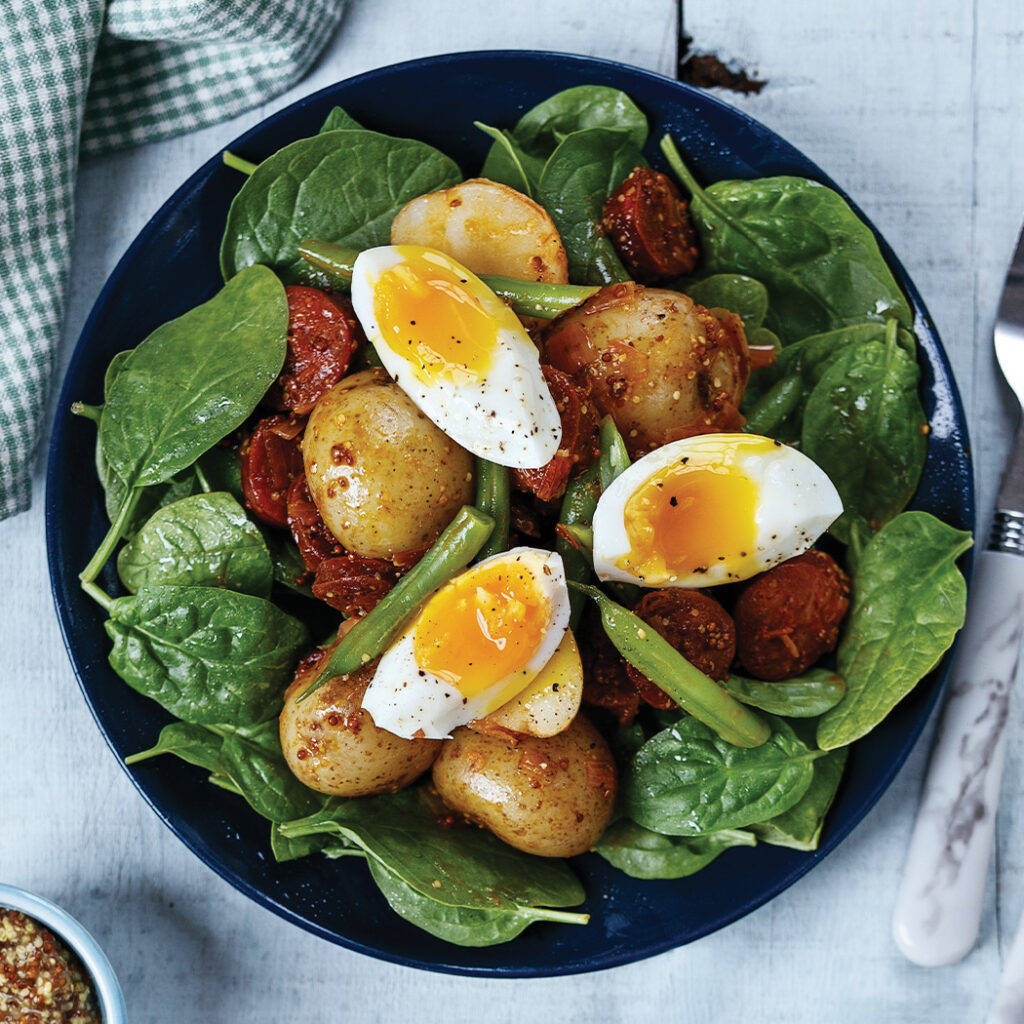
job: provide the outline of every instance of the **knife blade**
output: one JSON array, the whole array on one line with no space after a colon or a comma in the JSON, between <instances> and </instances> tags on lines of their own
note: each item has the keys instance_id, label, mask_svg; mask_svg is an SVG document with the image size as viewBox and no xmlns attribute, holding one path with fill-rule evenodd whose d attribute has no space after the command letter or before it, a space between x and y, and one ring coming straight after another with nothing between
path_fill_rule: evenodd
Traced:
<instances>
[{"instance_id":1,"label":"knife blade","mask_svg":"<svg viewBox=\"0 0 1024 1024\"><path fill-rule=\"evenodd\" d=\"M938 729L893 917L893 936L907 958L923 966L940 966L958 961L974 947L978 934L1003 767L1009 694L1017 668L1024 615L1024 421L1020 421L998 495L988 546L978 557L967 618L951 672L947 701ZM1009 268L994 331L995 353L1006 379L1024 408L1024 227Z\"/></svg>"}]
</instances>

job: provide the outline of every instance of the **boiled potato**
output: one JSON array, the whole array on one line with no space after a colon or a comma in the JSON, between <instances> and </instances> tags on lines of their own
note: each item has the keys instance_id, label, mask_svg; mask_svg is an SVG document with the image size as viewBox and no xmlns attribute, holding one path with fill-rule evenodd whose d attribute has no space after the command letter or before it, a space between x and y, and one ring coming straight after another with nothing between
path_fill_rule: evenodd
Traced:
<instances>
[{"instance_id":1,"label":"boiled potato","mask_svg":"<svg viewBox=\"0 0 1024 1024\"><path fill-rule=\"evenodd\" d=\"M300 670L285 694L285 703L279 719L281 745L290 770L305 785L319 792L335 796L356 797L396 791L408 785L428 769L438 754L442 741L422 739L406 740L377 727L369 713L361 708L361 702L377 664L371 663L351 674L330 679L301 704L297 698L316 677L323 663L322 659L310 660Z\"/></svg>"},{"instance_id":2,"label":"boiled potato","mask_svg":"<svg viewBox=\"0 0 1024 1024\"><path fill-rule=\"evenodd\" d=\"M349 551L362 556L382 558L430 546L462 505L472 501L474 490L474 461L471 455L439 430L379 367L344 378L321 398L309 419L303 441L304 466L310 493L333 536Z\"/></svg>"},{"instance_id":3,"label":"boiled potato","mask_svg":"<svg viewBox=\"0 0 1024 1024\"><path fill-rule=\"evenodd\" d=\"M455 730L451 739L446 741L433 769L433 782L440 796L453 809L482 824L509 845L529 853L553 857L569 857L590 850L607 827L616 797L617 779L613 758L604 738L579 714L569 728L550 738L524 738L514 747L502 738L480 734L465 728Z\"/></svg>"},{"instance_id":4,"label":"boiled potato","mask_svg":"<svg viewBox=\"0 0 1024 1024\"><path fill-rule=\"evenodd\" d=\"M482 719L470 724L469 728L477 732L494 735L522 734L539 737L550 737L568 728L579 711L583 687L583 672L579 651L572 632L567 630L557 649L530 686L511 701Z\"/></svg>"},{"instance_id":5,"label":"boiled potato","mask_svg":"<svg viewBox=\"0 0 1024 1024\"><path fill-rule=\"evenodd\" d=\"M602 413L613 417L634 458L668 442L694 434L723 430L739 430L743 422L738 410L749 373L747 345L741 319L723 309L706 310L681 293L629 283L609 286L552 322L542 339L546 362L582 382L590 383L594 400Z\"/></svg>"},{"instance_id":6,"label":"boiled potato","mask_svg":"<svg viewBox=\"0 0 1024 1024\"><path fill-rule=\"evenodd\" d=\"M454 258L478 275L499 275L525 280L552 283L568 283L568 263L559 234L548 213L530 198L506 185L479 178L411 200L395 217L391 230L391 244L414 244L436 249Z\"/></svg>"}]
</instances>

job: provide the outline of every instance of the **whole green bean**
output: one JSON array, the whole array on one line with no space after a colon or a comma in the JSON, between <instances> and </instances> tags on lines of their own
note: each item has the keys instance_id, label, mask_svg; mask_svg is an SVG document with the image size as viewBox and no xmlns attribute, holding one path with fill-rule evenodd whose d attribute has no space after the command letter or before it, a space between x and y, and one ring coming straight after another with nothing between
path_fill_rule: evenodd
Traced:
<instances>
[{"instance_id":1,"label":"whole green bean","mask_svg":"<svg viewBox=\"0 0 1024 1024\"><path fill-rule=\"evenodd\" d=\"M317 678L300 694L299 701L304 700L318 689L327 679L352 672L381 654L399 631L412 612L435 590L467 566L486 542L495 524L491 517L470 506L464 506L419 562L405 574L380 603L351 629L334 649Z\"/></svg>"},{"instance_id":2,"label":"whole green bean","mask_svg":"<svg viewBox=\"0 0 1024 1024\"><path fill-rule=\"evenodd\" d=\"M717 732L722 739L736 746L750 748L760 746L769 738L770 728L761 717L737 701L724 689L694 666L654 629L629 610L613 601L596 587L574 583L573 587L595 600L599 607L605 632L618 651L630 664L658 686L684 710Z\"/></svg>"},{"instance_id":3,"label":"whole green bean","mask_svg":"<svg viewBox=\"0 0 1024 1024\"><path fill-rule=\"evenodd\" d=\"M590 526L601 491L598 465L595 464L569 484L564 495L558 522L564 526ZM567 581L582 583L590 579L592 568L592 557L578 548L566 537L559 535L556 540L556 549L561 556ZM586 601L583 594L570 589L570 628L576 630Z\"/></svg>"},{"instance_id":4,"label":"whole green bean","mask_svg":"<svg viewBox=\"0 0 1024 1024\"><path fill-rule=\"evenodd\" d=\"M481 560L509 549L509 542L511 513L510 508L510 483L508 467L477 457L477 470L476 508L490 517L494 522L494 527L490 536L476 557Z\"/></svg>"},{"instance_id":5,"label":"whole green bean","mask_svg":"<svg viewBox=\"0 0 1024 1024\"><path fill-rule=\"evenodd\" d=\"M583 302L599 290L597 286L586 286L549 284L491 275L480 275L483 282L502 299L509 303L517 315L551 319ZM305 240L298 247L298 252L307 261L325 273L335 287L346 290L350 287L354 263L358 254L357 250L319 240Z\"/></svg>"},{"instance_id":6,"label":"whole green bean","mask_svg":"<svg viewBox=\"0 0 1024 1024\"><path fill-rule=\"evenodd\" d=\"M801 376L785 377L772 386L757 403L747 419L746 428L747 432L756 434L769 435L788 419L795 410L804 391L804 386Z\"/></svg>"}]
</instances>

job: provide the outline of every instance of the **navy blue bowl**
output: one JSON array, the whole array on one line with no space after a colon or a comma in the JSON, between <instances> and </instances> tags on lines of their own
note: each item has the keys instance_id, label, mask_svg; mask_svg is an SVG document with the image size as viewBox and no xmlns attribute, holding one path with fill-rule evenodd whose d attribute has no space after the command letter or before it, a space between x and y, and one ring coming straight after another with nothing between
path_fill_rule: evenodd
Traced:
<instances>
[{"instance_id":1,"label":"navy blue bowl","mask_svg":"<svg viewBox=\"0 0 1024 1024\"><path fill-rule=\"evenodd\" d=\"M315 857L279 866L269 855L267 826L238 799L206 784L203 772L167 756L128 769L134 784L174 833L207 864L247 895L286 919L345 947L400 964L453 973L503 977L544 976L596 970L645 958L699 938L745 915L789 886L835 848L878 800L913 747L940 692L948 658L872 734L852 747L849 767L818 852L807 854L770 846L729 851L694 878L668 882L633 881L592 854L574 860L586 889L589 927L536 924L508 945L481 949L460 948L438 940L393 915L360 863ZM109 668L102 612L79 588L77 578L107 529L101 491L93 467L95 427L68 414L72 400L101 401L104 369L116 351L138 343L156 326L209 298L221 283L216 255L228 207L242 180L222 165L219 152L194 174L151 219L114 270L86 323L66 374L50 446L46 502L48 558L57 612L70 658L97 723L118 759L151 745L168 716L159 706L130 690ZM706 181L780 174L807 176L836 187L824 173L784 140L754 120L698 90L649 72L601 60L543 52L492 51L434 57L380 69L324 89L275 114L229 145L232 151L257 162L288 142L316 133L331 107L339 103L362 123L385 132L424 139L454 157L468 175L478 171L490 141L471 126L474 118L503 127L555 91L589 82L625 90L649 116L653 143L646 154L655 166L663 165L655 143L670 130L698 176ZM936 331L915 287L883 239L878 241L916 313L922 375L921 391L932 426L924 475L914 504L959 527L974 528L974 495L967 433L958 392ZM100 581L111 593L120 591L111 566Z\"/></svg>"}]
</instances>

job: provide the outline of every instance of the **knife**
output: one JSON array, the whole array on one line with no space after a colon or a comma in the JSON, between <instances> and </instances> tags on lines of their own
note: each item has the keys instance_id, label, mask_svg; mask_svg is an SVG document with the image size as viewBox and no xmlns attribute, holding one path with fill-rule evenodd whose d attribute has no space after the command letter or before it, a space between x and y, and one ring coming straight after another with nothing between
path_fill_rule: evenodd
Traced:
<instances>
[{"instance_id":1,"label":"knife","mask_svg":"<svg viewBox=\"0 0 1024 1024\"><path fill-rule=\"evenodd\" d=\"M947 702L937 734L893 916L893 938L906 957L921 966L941 966L959 961L971 950L977 940L1003 767L1009 692L1017 669L1024 607L1024 420L1020 422L1002 481L987 550L979 553L967 618L951 673ZM1024 232L1022 228L1007 277L994 331L995 353L1005 378L1024 408Z\"/></svg>"}]
</instances>

